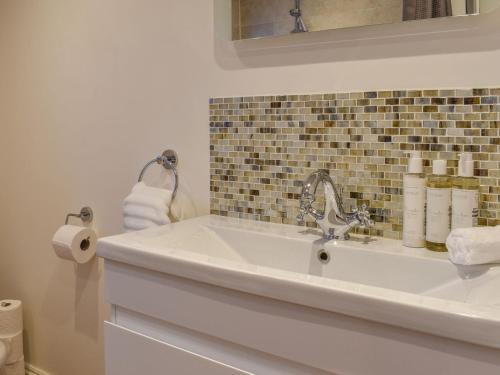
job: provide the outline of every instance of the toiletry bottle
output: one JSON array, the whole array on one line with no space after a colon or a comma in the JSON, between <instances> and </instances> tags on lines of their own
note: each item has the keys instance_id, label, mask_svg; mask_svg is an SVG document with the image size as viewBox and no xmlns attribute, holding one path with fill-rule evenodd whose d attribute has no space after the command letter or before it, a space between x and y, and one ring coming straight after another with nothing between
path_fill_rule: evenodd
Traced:
<instances>
[{"instance_id":1,"label":"toiletry bottle","mask_svg":"<svg viewBox=\"0 0 500 375\"><path fill-rule=\"evenodd\" d=\"M408 163L408 169L403 178L403 245L409 247L425 247L425 215L426 181L423 171L423 166L422 153L418 151L411 151Z\"/></svg>"},{"instance_id":2,"label":"toiletry bottle","mask_svg":"<svg viewBox=\"0 0 500 375\"><path fill-rule=\"evenodd\" d=\"M471 153L462 153L460 157L458 169L458 176L453 180L452 193L452 229L472 227L477 226L478 209L479 199L479 180L473 177L474 164Z\"/></svg>"},{"instance_id":3,"label":"toiletry bottle","mask_svg":"<svg viewBox=\"0 0 500 375\"><path fill-rule=\"evenodd\" d=\"M433 163L433 174L428 176L426 186L427 209L426 222L426 247L430 250L443 252L447 251L445 243L450 231L451 188L452 184L450 177L446 175L446 160L435 160Z\"/></svg>"}]
</instances>

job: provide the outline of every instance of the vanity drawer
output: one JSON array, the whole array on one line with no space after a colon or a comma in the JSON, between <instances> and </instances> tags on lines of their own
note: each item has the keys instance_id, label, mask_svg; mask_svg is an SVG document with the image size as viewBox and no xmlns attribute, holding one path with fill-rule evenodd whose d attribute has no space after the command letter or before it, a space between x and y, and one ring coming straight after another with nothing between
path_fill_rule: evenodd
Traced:
<instances>
[{"instance_id":1,"label":"vanity drawer","mask_svg":"<svg viewBox=\"0 0 500 375\"><path fill-rule=\"evenodd\" d=\"M173 375L194 375L198 374L209 375L243 375L248 373L201 356L121 327L109 322L105 322L105 341L106 375L156 375L160 374Z\"/></svg>"}]
</instances>

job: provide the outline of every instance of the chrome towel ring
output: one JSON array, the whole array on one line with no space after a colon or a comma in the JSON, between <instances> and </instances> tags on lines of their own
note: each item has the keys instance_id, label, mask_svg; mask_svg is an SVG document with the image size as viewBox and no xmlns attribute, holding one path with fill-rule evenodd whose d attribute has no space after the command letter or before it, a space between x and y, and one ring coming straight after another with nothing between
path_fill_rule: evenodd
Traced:
<instances>
[{"instance_id":1,"label":"chrome towel ring","mask_svg":"<svg viewBox=\"0 0 500 375\"><path fill-rule=\"evenodd\" d=\"M146 164L141 171L137 182L141 182L147 169L152 165L156 163L161 165L167 170L171 170L173 174L174 180L174 188L172 194L172 202L175 197L178 189L178 179L179 181L178 173L176 168L178 163L178 158L177 153L173 150L170 149L163 152L162 155L157 157Z\"/></svg>"}]
</instances>

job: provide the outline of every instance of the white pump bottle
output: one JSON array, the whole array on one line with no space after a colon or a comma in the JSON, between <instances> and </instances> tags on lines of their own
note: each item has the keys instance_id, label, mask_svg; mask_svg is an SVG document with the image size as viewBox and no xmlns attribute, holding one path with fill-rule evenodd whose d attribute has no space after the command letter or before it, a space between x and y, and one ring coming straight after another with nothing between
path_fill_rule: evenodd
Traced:
<instances>
[{"instance_id":1,"label":"white pump bottle","mask_svg":"<svg viewBox=\"0 0 500 375\"><path fill-rule=\"evenodd\" d=\"M474 177L474 162L471 153L464 153L460 155L458 175L453 181L452 192L452 229L472 227L477 226L479 195L479 180Z\"/></svg>"},{"instance_id":2,"label":"white pump bottle","mask_svg":"<svg viewBox=\"0 0 500 375\"><path fill-rule=\"evenodd\" d=\"M410 156L407 173L403 178L403 245L409 247L417 247L415 248L425 247L425 211L426 189L426 179L423 170L423 164L422 153L419 151L411 151Z\"/></svg>"}]
</instances>

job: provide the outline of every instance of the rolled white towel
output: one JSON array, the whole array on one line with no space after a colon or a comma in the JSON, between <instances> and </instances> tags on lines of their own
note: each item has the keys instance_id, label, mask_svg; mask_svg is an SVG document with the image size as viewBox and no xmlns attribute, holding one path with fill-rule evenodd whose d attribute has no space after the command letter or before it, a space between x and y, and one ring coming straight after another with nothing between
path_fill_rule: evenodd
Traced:
<instances>
[{"instance_id":1,"label":"rolled white towel","mask_svg":"<svg viewBox=\"0 0 500 375\"><path fill-rule=\"evenodd\" d=\"M164 189L146 186L143 182L139 182L132 188L132 192L125 199L123 205L124 229L127 231L144 229L152 226L156 226L170 223L168 214L172 196L172 192L168 190Z\"/></svg>"},{"instance_id":2,"label":"rolled white towel","mask_svg":"<svg viewBox=\"0 0 500 375\"><path fill-rule=\"evenodd\" d=\"M166 199L148 195L143 193L133 193L132 193L124 199L124 205L136 205L145 207L149 207L154 209L161 213L168 210L170 199Z\"/></svg>"},{"instance_id":3,"label":"rolled white towel","mask_svg":"<svg viewBox=\"0 0 500 375\"><path fill-rule=\"evenodd\" d=\"M149 195L156 196L170 199L171 195L171 193L169 190L161 188L148 186L143 182L142 181L137 183L133 186L132 191L133 192L145 193Z\"/></svg>"},{"instance_id":4,"label":"rolled white towel","mask_svg":"<svg viewBox=\"0 0 500 375\"><path fill-rule=\"evenodd\" d=\"M168 190L159 188L146 186L143 182L139 182L132 188L132 192L125 198L124 203L130 203L144 205L152 207L159 207L163 208L163 206L168 208L170 204L172 196L172 192Z\"/></svg>"},{"instance_id":5,"label":"rolled white towel","mask_svg":"<svg viewBox=\"0 0 500 375\"><path fill-rule=\"evenodd\" d=\"M159 212L157 208L137 204L127 203L123 207L123 211L124 217L136 217L146 219L154 222L159 225L162 225L170 223L168 216L168 208Z\"/></svg>"},{"instance_id":6,"label":"rolled white towel","mask_svg":"<svg viewBox=\"0 0 500 375\"><path fill-rule=\"evenodd\" d=\"M145 229L160 226L154 222L153 221L141 218L133 217L125 217L124 220L124 228L125 232L137 231Z\"/></svg>"},{"instance_id":7,"label":"rolled white towel","mask_svg":"<svg viewBox=\"0 0 500 375\"><path fill-rule=\"evenodd\" d=\"M461 265L472 265L492 263L500 263L500 226L495 227L487 227L465 228L461 228L453 230L448 237L446 242L449 258L453 263Z\"/></svg>"}]
</instances>

